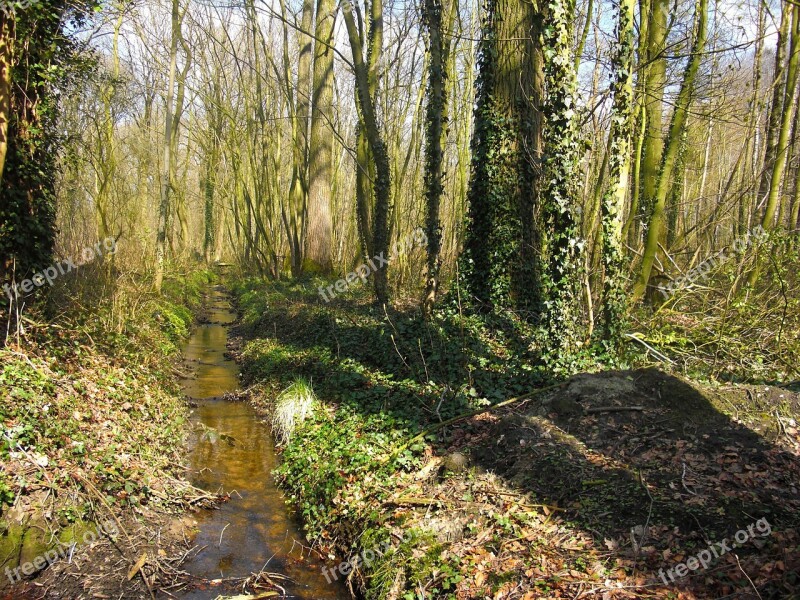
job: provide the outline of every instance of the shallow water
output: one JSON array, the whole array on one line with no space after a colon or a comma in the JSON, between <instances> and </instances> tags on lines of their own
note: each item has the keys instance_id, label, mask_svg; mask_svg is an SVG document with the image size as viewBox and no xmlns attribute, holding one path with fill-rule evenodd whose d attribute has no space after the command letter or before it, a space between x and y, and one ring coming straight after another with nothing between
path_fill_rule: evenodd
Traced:
<instances>
[{"instance_id":1,"label":"shallow water","mask_svg":"<svg viewBox=\"0 0 800 600\"><path fill-rule=\"evenodd\" d=\"M247 403L222 400L222 394L238 389L238 366L225 356L228 326L236 318L222 289L214 288L209 297L209 323L198 326L184 348L185 359L195 378L185 380L183 389L196 405L191 418L192 431L189 441L189 463L193 485L212 492L223 491L230 494L231 500L216 510L204 510L196 516L200 531L194 540L195 545L205 548L182 568L194 575L207 579L246 577L263 569L289 577L293 581L281 582L289 597L310 600L345 600L351 597L341 582L328 582L321 571L324 564L299 545L303 538L271 476L277 460L269 430ZM210 585L207 589L195 589L180 595L184 600L207 600L229 592Z\"/></svg>"}]
</instances>

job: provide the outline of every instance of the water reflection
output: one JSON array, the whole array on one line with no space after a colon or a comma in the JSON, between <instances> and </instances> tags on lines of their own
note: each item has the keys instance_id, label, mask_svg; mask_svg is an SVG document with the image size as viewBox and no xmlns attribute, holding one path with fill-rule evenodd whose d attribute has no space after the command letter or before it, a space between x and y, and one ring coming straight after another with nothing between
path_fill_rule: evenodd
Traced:
<instances>
[{"instance_id":1,"label":"water reflection","mask_svg":"<svg viewBox=\"0 0 800 600\"><path fill-rule=\"evenodd\" d=\"M192 431L189 441L193 485L211 491L225 491L232 499L217 510L200 512L197 517L199 531L193 543L205 549L183 567L191 573L204 578L244 577L263 568L286 575L295 582L286 585L290 597L311 600L344 600L351 597L340 583L328 583L321 573L322 564L315 558L304 558L298 543L303 538L287 511L282 494L273 483L271 471L276 465L275 451L266 427L247 403L222 400L222 395L238 387L238 369L235 362L225 357L228 324L236 319L222 291L215 289L210 300L209 322L198 327L184 347L185 360L196 378L185 380L184 391L197 404L192 417ZM183 594L183 599L202 600L215 598L221 593L218 588L197 589Z\"/></svg>"}]
</instances>

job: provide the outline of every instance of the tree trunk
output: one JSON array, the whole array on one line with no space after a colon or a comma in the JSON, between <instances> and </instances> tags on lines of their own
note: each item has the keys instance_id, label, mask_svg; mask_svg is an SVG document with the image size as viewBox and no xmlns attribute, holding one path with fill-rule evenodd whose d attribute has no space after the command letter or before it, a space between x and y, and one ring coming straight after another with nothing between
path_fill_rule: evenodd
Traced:
<instances>
[{"instance_id":1,"label":"tree trunk","mask_svg":"<svg viewBox=\"0 0 800 600\"><path fill-rule=\"evenodd\" d=\"M612 119L609 154L609 187L601 204L604 276L602 306L603 311L602 332L603 338L616 350L621 344L627 310L625 266L623 247L623 215L630 174L632 129L634 120L633 60L634 56L634 0L621 0L617 25L618 47L614 68Z\"/></svg>"},{"instance_id":2,"label":"tree trunk","mask_svg":"<svg viewBox=\"0 0 800 600\"><path fill-rule=\"evenodd\" d=\"M772 230L775 225L774 221L780 197L781 185L788 156L790 130L793 118L793 114L796 109L795 94L797 84L798 70L800 66L800 5L784 2L783 11L787 20L791 20L790 48L782 96L778 100L778 106L773 107L773 111L779 107L778 133L775 148L775 155L771 170L765 209L761 225L766 230Z\"/></svg>"},{"instance_id":3,"label":"tree trunk","mask_svg":"<svg viewBox=\"0 0 800 600\"><path fill-rule=\"evenodd\" d=\"M8 128L11 117L12 105L12 68L15 38L14 16L12 11L0 11L0 182L2 181L8 147Z\"/></svg>"},{"instance_id":4,"label":"tree trunk","mask_svg":"<svg viewBox=\"0 0 800 600\"><path fill-rule=\"evenodd\" d=\"M541 300L538 267L540 241L534 219L534 209L539 193L538 187L541 175L542 139L541 109L544 83L542 50L540 41L543 23L539 4L512 0L492 0L487 3L479 49L479 74L476 86L476 102L472 148L472 171L468 195L466 236L460 260L459 270L470 296L481 309L516 307L531 315L539 310Z\"/></svg>"},{"instance_id":5,"label":"tree trunk","mask_svg":"<svg viewBox=\"0 0 800 600\"><path fill-rule=\"evenodd\" d=\"M351 4L346 0L342 5L344 18L350 43L356 82L356 88L360 121L375 165L375 177L373 186L375 198L375 204L372 222L372 251L379 257L388 258L388 218L391 202L391 173L388 152L379 127L375 107L375 98L378 82L377 71L382 45L382 0L373 0L371 15L369 64L365 63L360 35L353 14ZM385 264L375 268L373 272L376 300L381 304L388 303L388 288L386 268Z\"/></svg>"},{"instance_id":6,"label":"tree trunk","mask_svg":"<svg viewBox=\"0 0 800 600\"><path fill-rule=\"evenodd\" d=\"M665 219L665 206L670 184L680 148L687 119L690 102L706 41L708 0L696 0L696 26L691 54L685 70L682 84L676 101L656 189L655 201L650 216L640 272L633 290L633 300L638 301L644 296L649 281Z\"/></svg>"},{"instance_id":7,"label":"tree trunk","mask_svg":"<svg viewBox=\"0 0 800 600\"><path fill-rule=\"evenodd\" d=\"M309 155L309 176L307 231L305 249L306 260L313 269L326 274L332 272L332 231L331 198L332 188L333 108L334 56L333 52L335 15L335 0L318 0L315 30L312 107Z\"/></svg>"},{"instance_id":8,"label":"tree trunk","mask_svg":"<svg viewBox=\"0 0 800 600\"><path fill-rule=\"evenodd\" d=\"M163 146L163 157L161 190L156 247L156 266L154 284L156 291L160 293L163 280L166 245L168 216L171 204L172 177L173 173L172 169L173 101L177 67L177 50L179 41L181 24L179 6L179 0L173 0L171 18L172 28L168 85L165 97L166 102L165 131Z\"/></svg>"},{"instance_id":9,"label":"tree trunk","mask_svg":"<svg viewBox=\"0 0 800 600\"><path fill-rule=\"evenodd\" d=\"M446 140L446 125L448 118L448 108L446 83L451 74L447 72L450 50L450 40L445 38L443 21L447 18L441 0L424 0L423 9L423 21L428 33L429 59L427 90L425 169L425 177L427 256L427 274L425 291L422 305L424 315L430 316L438 294L441 244L442 233L439 216L440 205L443 192L443 172L444 144ZM457 5L452 1L447 14L454 14Z\"/></svg>"},{"instance_id":10,"label":"tree trunk","mask_svg":"<svg viewBox=\"0 0 800 600\"><path fill-rule=\"evenodd\" d=\"M670 9L670 0L649 0L641 5L646 12L648 22L645 42L643 72L644 86L642 91L645 117L645 139L641 169L642 190L641 195L642 209L646 214L650 212L655 202L655 197L662 159L664 145L663 134L663 99L666 82L667 62L665 52L667 36L667 22Z\"/></svg>"},{"instance_id":11,"label":"tree trunk","mask_svg":"<svg viewBox=\"0 0 800 600\"><path fill-rule=\"evenodd\" d=\"M581 154L580 127L577 111L577 75L570 55L573 37L575 0L549 0L545 45L549 53L545 65L545 77L548 100L544 109L546 120L544 146L547 154L543 169L544 177L540 200L543 219L543 238L542 258L545 262L543 277L543 290L546 304L545 323L548 340L547 352L559 366L569 368L568 361L580 344L580 301L584 262L583 253L584 240L580 239L580 227L575 217L578 169Z\"/></svg>"}]
</instances>

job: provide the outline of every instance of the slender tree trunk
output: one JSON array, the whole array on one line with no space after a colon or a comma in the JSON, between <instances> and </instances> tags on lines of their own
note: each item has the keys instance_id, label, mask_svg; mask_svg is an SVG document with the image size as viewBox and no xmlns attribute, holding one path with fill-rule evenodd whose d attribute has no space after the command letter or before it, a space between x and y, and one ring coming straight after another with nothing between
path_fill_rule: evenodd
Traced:
<instances>
[{"instance_id":1,"label":"slender tree trunk","mask_svg":"<svg viewBox=\"0 0 800 600\"><path fill-rule=\"evenodd\" d=\"M778 140L783 110L784 93L786 82L786 54L789 41L791 18L791 8L786 2L782 2L781 18L776 49L772 87L772 96L767 121L764 157L760 174L757 201L759 207L766 200L770 192L770 185L778 152Z\"/></svg>"},{"instance_id":2,"label":"slender tree trunk","mask_svg":"<svg viewBox=\"0 0 800 600\"><path fill-rule=\"evenodd\" d=\"M388 258L388 217L391 205L391 173L388 152L379 127L375 107L375 98L378 82L378 66L382 44L383 13L381 0L373 0L371 14L369 64L365 63L360 34L353 15L351 4L346 0L342 5L344 18L350 43L355 73L360 121L374 162L376 175L373 186L375 198L375 205L372 222L372 249L378 257ZM388 303L388 290L386 264L374 270L375 299L381 304Z\"/></svg>"},{"instance_id":3,"label":"slender tree trunk","mask_svg":"<svg viewBox=\"0 0 800 600\"><path fill-rule=\"evenodd\" d=\"M785 84L783 86L783 93L778 102L780 109L778 122L779 126L775 149L775 156L772 166L765 209L761 225L766 230L772 230L775 225L774 221L780 198L781 186L788 157L790 131L793 118L793 114L796 109L795 94L797 85L798 69L800 65L800 5L785 2L783 6L788 20L792 20L789 46L790 50L786 70Z\"/></svg>"},{"instance_id":4,"label":"slender tree trunk","mask_svg":"<svg viewBox=\"0 0 800 600\"><path fill-rule=\"evenodd\" d=\"M656 189L655 200L650 216L641 267L633 292L633 300L638 301L644 296L649 281L665 219L665 206L672 177L682 140L695 80L706 43L708 0L696 0L696 25L690 58L686 67L682 84L676 101Z\"/></svg>"},{"instance_id":5,"label":"slender tree trunk","mask_svg":"<svg viewBox=\"0 0 800 600\"><path fill-rule=\"evenodd\" d=\"M793 138L791 154L793 163L792 168L789 173L789 179L793 184L793 189L791 197L791 208L787 225L788 231L795 231L800 225L800 110L795 109L795 119L793 129Z\"/></svg>"},{"instance_id":6,"label":"slender tree trunk","mask_svg":"<svg viewBox=\"0 0 800 600\"><path fill-rule=\"evenodd\" d=\"M632 134L635 108L633 82L634 52L634 0L621 0L617 24L618 48L614 67L613 100L609 150L609 188L605 195L601 206L604 276L602 306L603 310L602 336L614 349L620 348L627 310L625 264L623 246L623 215L630 174Z\"/></svg>"},{"instance_id":7,"label":"slender tree trunk","mask_svg":"<svg viewBox=\"0 0 800 600\"><path fill-rule=\"evenodd\" d=\"M156 266L154 284L156 291L160 292L163 280L166 245L168 216L171 204L170 197L173 183L171 179L173 172L171 168L172 163L173 108L173 99L177 67L177 51L179 40L181 23L180 19L179 0L173 0L171 16L172 30L168 84L165 99L166 99L165 132L163 146L163 156L161 194L156 245Z\"/></svg>"},{"instance_id":8,"label":"slender tree trunk","mask_svg":"<svg viewBox=\"0 0 800 600\"><path fill-rule=\"evenodd\" d=\"M2 181L8 147L8 128L12 110L12 69L15 39L15 26L13 12L0 11L0 182Z\"/></svg>"},{"instance_id":9,"label":"slender tree trunk","mask_svg":"<svg viewBox=\"0 0 800 600\"><path fill-rule=\"evenodd\" d=\"M333 46L336 0L318 0L315 30L312 108L309 154L309 180L307 230L305 250L306 259L313 269L329 274L333 269L332 253L333 248L331 203L332 185L332 152L334 60Z\"/></svg>"}]
</instances>

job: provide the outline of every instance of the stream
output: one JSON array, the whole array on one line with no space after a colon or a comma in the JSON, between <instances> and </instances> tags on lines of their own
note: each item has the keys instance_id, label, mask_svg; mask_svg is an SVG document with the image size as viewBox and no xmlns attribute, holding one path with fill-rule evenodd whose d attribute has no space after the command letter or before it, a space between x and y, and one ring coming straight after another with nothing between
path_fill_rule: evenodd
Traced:
<instances>
[{"instance_id":1,"label":"stream","mask_svg":"<svg viewBox=\"0 0 800 600\"><path fill-rule=\"evenodd\" d=\"M239 389L238 368L235 362L225 356L228 328L236 318L224 289L216 286L209 290L207 308L208 321L197 327L184 347L184 358L194 377L184 381L183 390L195 405L190 421L189 456L190 478L195 486L211 492L224 491L232 498L215 510L203 510L195 516L199 532L193 542L203 550L182 567L193 575L207 579L245 577L263 570L285 576L290 580L278 582L287 590L287 598L314 600L349 600L350 596L342 581L327 581L322 572L324 564L300 545L304 538L271 474L278 460L268 427L248 403L222 400L223 394ZM204 600L217 598L222 591L217 585L206 589L194 589L180 596L185 600Z\"/></svg>"}]
</instances>

